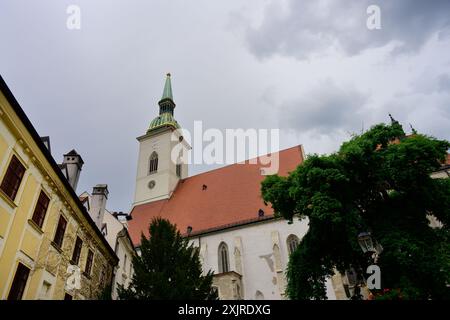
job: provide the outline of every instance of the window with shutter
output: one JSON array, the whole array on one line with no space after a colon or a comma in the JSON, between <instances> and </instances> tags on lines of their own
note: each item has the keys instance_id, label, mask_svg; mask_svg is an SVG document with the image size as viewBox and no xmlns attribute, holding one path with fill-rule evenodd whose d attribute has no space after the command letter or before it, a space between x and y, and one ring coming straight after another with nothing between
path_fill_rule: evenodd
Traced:
<instances>
[{"instance_id":1,"label":"window with shutter","mask_svg":"<svg viewBox=\"0 0 450 320\"><path fill-rule=\"evenodd\" d=\"M88 252L86 264L85 271L86 274L90 276L91 271L92 267L93 257L93 253L90 249Z\"/></svg>"},{"instance_id":2,"label":"window with shutter","mask_svg":"<svg viewBox=\"0 0 450 320\"><path fill-rule=\"evenodd\" d=\"M72 260L71 262L76 265L78 265L80 257L82 246L82 241L78 236L75 243L74 252L73 250Z\"/></svg>"},{"instance_id":3,"label":"window with shutter","mask_svg":"<svg viewBox=\"0 0 450 320\"><path fill-rule=\"evenodd\" d=\"M32 220L41 228L42 228L46 213L50 200L47 196L43 191L41 191L33 214Z\"/></svg>"},{"instance_id":4,"label":"window with shutter","mask_svg":"<svg viewBox=\"0 0 450 320\"><path fill-rule=\"evenodd\" d=\"M25 168L15 155L13 155L10 162L2 182L0 188L13 202L15 198L24 174L25 172Z\"/></svg>"},{"instance_id":5,"label":"window with shutter","mask_svg":"<svg viewBox=\"0 0 450 320\"><path fill-rule=\"evenodd\" d=\"M60 215L60 216L55 234L54 239L54 243L57 247L61 248L63 243L63 240L67 224L67 222L63 215Z\"/></svg>"}]
</instances>

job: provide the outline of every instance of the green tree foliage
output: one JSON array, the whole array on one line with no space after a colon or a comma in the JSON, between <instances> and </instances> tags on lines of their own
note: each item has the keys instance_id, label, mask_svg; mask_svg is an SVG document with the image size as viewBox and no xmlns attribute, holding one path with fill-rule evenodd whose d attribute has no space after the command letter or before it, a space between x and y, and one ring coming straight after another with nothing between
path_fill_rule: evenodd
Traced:
<instances>
[{"instance_id":1,"label":"green tree foliage","mask_svg":"<svg viewBox=\"0 0 450 320\"><path fill-rule=\"evenodd\" d=\"M133 278L128 289L118 287L119 298L126 300L179 300L183 299L194 300L210 300L218 298L211 288L213 274L211 271L203 276L198 249L188 243L188 239L182 237L176 227L167 220L159 218L154 218L149 227L149 238L141 235L141 255L133 257Z\"/></svg>"},{"instance_id":2,"label":"green tree foliage","mask_svg":"<svg viewBox=\"0 0 450 320\"><path fill-rule=\"evenodd\" d=\"M98 294L97 299L100 300L112 300L112 286L110 285L106 285Z\"/></svg>"},{"instance_id":3,"label":"green tree foliage","mask_svg":"<svg viewBox=\"0 0 450 320\"><path fill-rule=\"evenodd\" d=\"M277 215L291 221L296 217L309 219L309 229L296 251L290 257L287 273L288 282L287 293L291 299L326 299L325 278L332 275L335 268L341 272L353 268L366 276L365 272L368 265L373 264L372 258L363 254L356 239L360 232L369 231L384 248L376 264L380 265L383 291L399 292L404 299L450 299L450 267L450 179L431 179L430 174L440 168L450 146L449 142L416 133L406 137L400 124L393 119L390 125L380 124L344 143L338 151L330 155L312 155L287 177L269 176L262 182L262 194L265 201L271 203ZM430 228L427 216L432 213L443 224L442 228Z\"/></svg>"}]
</instances>

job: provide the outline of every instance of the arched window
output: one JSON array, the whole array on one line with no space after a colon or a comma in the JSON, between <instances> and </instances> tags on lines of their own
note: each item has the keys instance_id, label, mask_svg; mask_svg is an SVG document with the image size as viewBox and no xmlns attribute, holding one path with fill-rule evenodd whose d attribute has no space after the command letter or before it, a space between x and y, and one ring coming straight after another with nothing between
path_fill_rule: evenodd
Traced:
<instances>
[{"instance_id":1,"label":"arched window","mask_svg":"<svg viewBox=\"0 0 450 320\"><path fill-rule=\"evenodd\" d=\"M149 170L149 174L151 174L157 172L158 166L158 154L155 152L153 152L150 157Z\"/></svg>"},{"instance_id":2,"label":"arched window","mask_svg":"<svg viewBox=\"0 0 450 320\"><path fill-rule=\"evenodd\" d=\"M292 254L295 250L299 244L300 243L299 239L296 235L292 234L288 236L287 241L287 245L289 254Z\"/></svg>"},{"instance_id":3,"label":"arched window","mask_svg":"<svg viewBox=\"0 0 450 320\"><path fill-rule=\"evenodd\" d=\"M218 252L219 262L219 273L229 272L229 261L228 248L226 244L227 243L222 242L219 246Z\"/></svg>"}]
</instances>

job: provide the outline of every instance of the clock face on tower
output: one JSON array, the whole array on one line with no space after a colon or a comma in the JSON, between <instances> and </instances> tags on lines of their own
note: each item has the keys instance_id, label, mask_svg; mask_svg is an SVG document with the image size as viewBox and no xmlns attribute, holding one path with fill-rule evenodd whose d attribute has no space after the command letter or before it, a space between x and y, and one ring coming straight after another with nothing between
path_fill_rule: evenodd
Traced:
<instances>
[{"instance_id":1,"label":"clock face on tower","mask_svg":"<svg viewBox=\"0 0 450 320\"><path fill-rule=\"evenodd\" d=\"M154 188L156 183L155 180L151 180L148 184L149 189L153 189Z\"/></svg>"}]
</instances>

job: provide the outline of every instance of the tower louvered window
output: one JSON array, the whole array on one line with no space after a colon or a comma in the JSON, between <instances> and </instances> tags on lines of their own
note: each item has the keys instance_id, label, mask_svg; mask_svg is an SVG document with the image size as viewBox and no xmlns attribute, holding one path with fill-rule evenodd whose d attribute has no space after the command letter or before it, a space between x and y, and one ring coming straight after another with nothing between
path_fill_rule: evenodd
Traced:
<instances>
[{"instance_id":1,"label":"tower louvered window","mask_svg":"<svg viewBox=\"0 0 450 320\"><path fill-rule=\"evenodd\" d=\"M176 176L179 178L181 178L182 170L182 166L181 164L177 164L176 167Z\"/></svg>"},{"instance_id":2,"label":"tower louvered window","mask_svg":"<svg viewBox=\"0 0 450 320\"><path fill-rule=\"evenodd\" d=\"M158 154L155 152L153 152L150 157L149 171L149 175L150 174L157 172L158 166Z\"/></svg>"}]
</instances>

